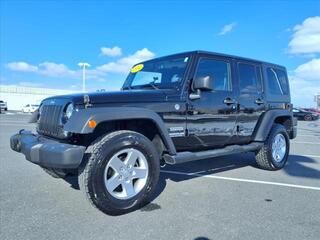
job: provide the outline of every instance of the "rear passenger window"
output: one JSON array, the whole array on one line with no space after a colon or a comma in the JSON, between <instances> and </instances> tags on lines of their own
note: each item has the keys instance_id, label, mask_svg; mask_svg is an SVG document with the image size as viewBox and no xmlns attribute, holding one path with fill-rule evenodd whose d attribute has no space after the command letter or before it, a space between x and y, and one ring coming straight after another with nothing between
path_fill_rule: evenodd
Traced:
<instances>
[{"instance_id":1,"label":"rear passenger window","mask_svg":"<svg viewBox=\"0 0 320 240\"><path fill-rule=\"evenodd\" d=\"M261 75L260 68L250 64L239 63L238 65L239 73L239 79L240 83L239 84L241 93L256 92L262 91L261 90Z\"/></svg>"},{"instance_id":2,"label":"rear passenger window","mask_svg":"<svg viewBox=\"0 0 320 240\"><path fill-rule=\"evenodd\" d=\"M219 91L230 91L232 90L230 74L230 65L228 62L217 60L212 59L208 59L202 58L204 59L200 59L197 70L196 75L196 77L201 77L210 76L213 80L213 86L214 90Z\"/></svg>"},{"instance_id":3,"label":"rear passenger window","mask_svg":"<svg viewBox=\"0 0 320 240\"><path fill-rule=\"evenodd\" d=\"M271 68L267 68L267 72L269 91L270 93L276 95L287 95L289 90L288 87L288 82L286 73L282 70Z\"/></svg>"}]
</instances>

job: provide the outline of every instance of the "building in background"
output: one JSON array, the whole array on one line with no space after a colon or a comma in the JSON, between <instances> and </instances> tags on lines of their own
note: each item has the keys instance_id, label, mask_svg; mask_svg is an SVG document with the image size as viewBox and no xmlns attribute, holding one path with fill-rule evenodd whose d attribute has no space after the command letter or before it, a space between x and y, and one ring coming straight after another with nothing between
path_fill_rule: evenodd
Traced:
<instances>
[{"instance_id":1,"label":"building in background","mask_svg":"<svg viewBox=\"0 0 320 240\"><path fill-rule=\"evenodd\" d=\"M319 111L320 109L320 93L316 94L315 97L316 107Z\"/></svg>"},{"instance_id":2,"label":"building in background","mask_svg":"<svg viewBox=\"0 0 320 240\"><path fill-rule=\"evenodd\" d=\"M52 89L43 88L27 87L20 86L14 85L0 85L0 100L7 102L8 111L9 110L21 110L25 105L30 104L40 104L41 101L46 98L51 96L68 94L73 93L75 93L75 91L66 90Z\"/></svg>"}]
</instances>

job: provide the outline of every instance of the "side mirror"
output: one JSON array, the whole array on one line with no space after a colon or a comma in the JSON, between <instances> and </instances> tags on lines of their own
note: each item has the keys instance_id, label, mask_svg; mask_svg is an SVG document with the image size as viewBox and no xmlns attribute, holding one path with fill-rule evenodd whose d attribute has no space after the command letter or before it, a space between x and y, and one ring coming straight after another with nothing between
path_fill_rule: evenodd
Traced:
<instances>
[{"instance_id":1,"label":"side mirror","mask_svg":"<svg viewBox=\"0 0 320 240\"><path fill-rule=\"evenodd\" d=\"M201 76L196 78L193 84L193 88L196 90L210 91L213 90L213 79L209 76Z\"/></svg>"}]
</instances>

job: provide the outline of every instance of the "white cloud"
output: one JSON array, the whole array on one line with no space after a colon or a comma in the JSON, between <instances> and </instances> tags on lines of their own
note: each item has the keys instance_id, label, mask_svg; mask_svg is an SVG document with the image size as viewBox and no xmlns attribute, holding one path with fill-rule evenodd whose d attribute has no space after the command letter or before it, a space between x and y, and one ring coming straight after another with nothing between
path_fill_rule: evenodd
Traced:
<instances>
[{"instance_id":1,"label":"white cloud","mask_svg":"<svg viewBox=\"0 0 320 240\"><path fill-rule=\"evenodd\" d=\"M66 66L64 64L60 64L52 62L46 62L39 64L39 68L38 73L45 76L54 77L74 77L76 73L76 71L71 70Z\"/></svg>"},{"instance_id":2,"label":"white cloud","mask_svg":"<svg viewBox=\"0 0 320 240\"><path fill-rule=\"evenodd\" d=\"M293 71L293 75L288 77L290 78L291 95L292 101L295 105L303 107L303 106L310 107L314 106L315 104L313 99L315 94L320 92L320 58L316 59L313 59L310 61L299 66Z\"/></svg>"},{"instance_id":3,"label":"white cloud","mask_svg":"<svg viewBox=\"0 0 320 240\"><path fill-rule=\"evenodd\" d=\"M289 53L294 54L305 54L320 53L320 16L316 16L314 17L310 17L304 20L302 24L296 25L293 29L293 33L291 41L289 43Z\"/></svg>"},{"instance_id":4,"label":"white cloud","mask_svg":"<svg viewBox=\"0 0 320 240\"><path fill-rule=\"evenodd\" d=\"M142 49L137 51L133 54L126 57L124 57L114 62L110 62L101 66L97 67L97 70L100 71L114 73L127 73L134 64L153 58L155 54L147 49L148 48L144 48Z\"/></svg>"},{"instance_id":5,"label":"white cloud","mask_svg":"<svg viewBox=\"0 0 320 240\"><path fill-rule=\"evenodd\" d=\"M224 35L230 32L236 27L237 23L235 22L228 24L224 26L218 34L219 35Z\"/></svg>"},{"instance_id":6,"label":"white cloud","mask_svg":"<svg viewBox=\"0 0 320 240\"><path fill-rule=\"evenodd\" d=\"M7 68L13 71L26 72L36 72L38 69L38 67L27 63L25 62L11 62L6 65Z\"/></svg>"},{"instance_id":7,"label":"white cloud","mask_svg":"<svg viewBox=\"0 0 320 240\"><path fill-rule=\"evenodd\" d=\"M320 58L315 58L310 61L299 66L294 71L297 77L305 79L311 81L317 81L320 87Z\"/></svg>"},{"instance_id":8,"label":"white cloud","mask_svg":"<svg viewBox=\"0 0 320 240\"><path fill-rule=\"evenodd\" d=\"M117 56L121 56L122 54L122 49L116 46L112 48L102 47L101 50L101 54L105 56L111 56L113 57Z\"/></svg>"},{"instance_id":9,"label":"white cloud","mask_svg":"<svg viewBox=\"0 0 320 240\"><path fill-rule=\"evenodd\" d=\"M136 51L134 54L123 57L116 61L105 64L96 68L93 67L86 69L86 79L93 80L98 83L102 83L107 82L106 77L108 73L127 73L134 64L153 58L155 54L146 48ZM41 63L37 65L32 65L26 62L13 62L6 64L6 67L12 71L27 72L32 72L35 74L46 77L55 78L79 80L83 79L82 78L82 70L75 65L75 70L69 68L64 64L47 61ZM21 82L25 85L31 86L33 84L29 82Z\"/></svg>"}]
</instances>

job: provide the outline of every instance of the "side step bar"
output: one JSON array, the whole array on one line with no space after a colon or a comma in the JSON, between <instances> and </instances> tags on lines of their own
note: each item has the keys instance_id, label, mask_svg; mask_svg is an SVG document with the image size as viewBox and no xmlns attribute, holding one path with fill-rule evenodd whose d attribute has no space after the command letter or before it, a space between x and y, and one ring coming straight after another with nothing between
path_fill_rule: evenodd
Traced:
<instances>
[{"instance_id":1,"label":"side step bar","mask_svg":"<svg viewBox=\"0 0 320 240\"><path fill-rule=\"evenodd\" d=\"M219 149L209 150L197 152L191 152L187 151L183 152L179 152L175 155L172 155L166 154L163 156L166 163L169 164L178 164L187 162L192 161L205 159L209 158L222 156L240 153L254 151L259 149L262 147L263 143L258 142L254 142L246 145L232 145Z\"/></svg>"}]
</instances>

